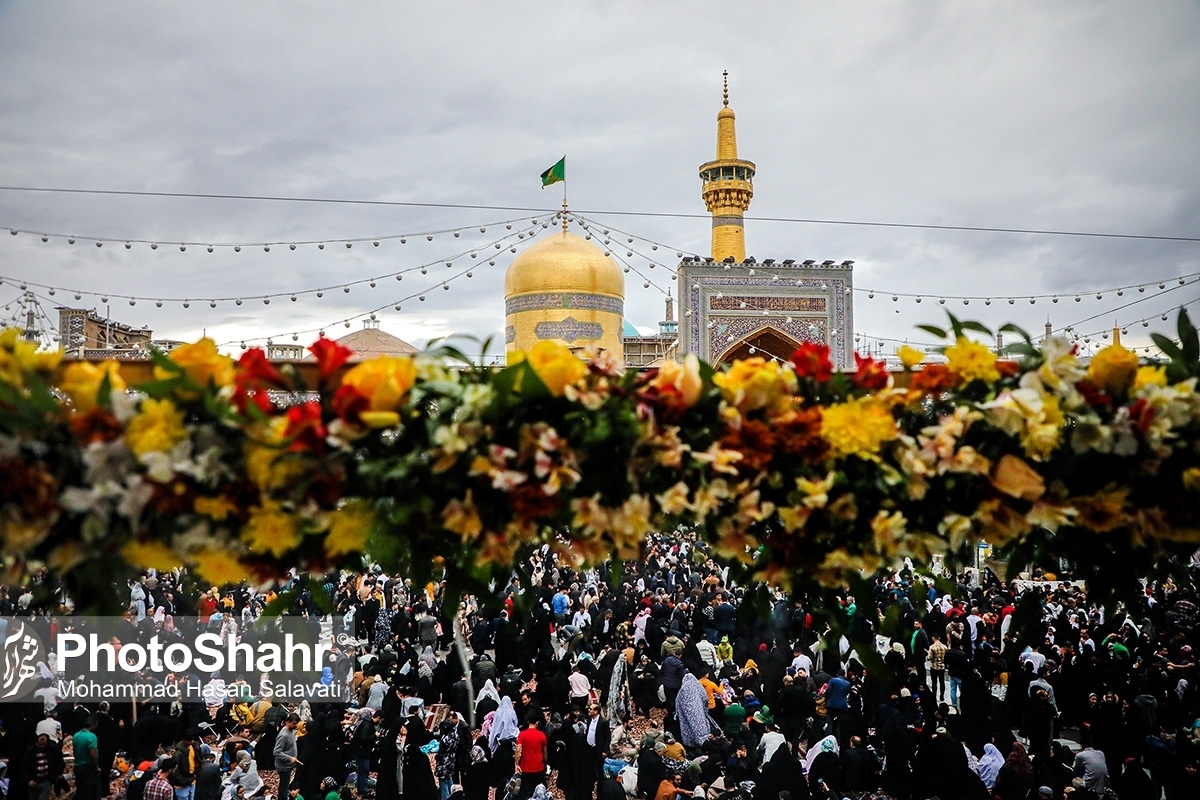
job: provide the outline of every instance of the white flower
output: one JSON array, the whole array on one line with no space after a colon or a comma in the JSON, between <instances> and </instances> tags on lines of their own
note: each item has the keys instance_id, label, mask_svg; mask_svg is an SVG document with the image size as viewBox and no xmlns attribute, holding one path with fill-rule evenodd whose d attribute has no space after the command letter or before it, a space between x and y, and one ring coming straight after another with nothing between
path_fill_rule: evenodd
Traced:
<instances>
[{"instance_id":1,"label":"white flower","mask_svg":"<svg viewBox=\"0 0 1200 800\"><path fill-rule=\"evenodd\" d=\"M1074 351L1074 346L1070 340L1061 336L1051 336L1042 341L1041 347L1043 362L1037 373L1041 381L1048 389L1064 397L1074 392L1074 386L1086 373L1086 368L1081 364Z\"/></svg>"}]
</instances>

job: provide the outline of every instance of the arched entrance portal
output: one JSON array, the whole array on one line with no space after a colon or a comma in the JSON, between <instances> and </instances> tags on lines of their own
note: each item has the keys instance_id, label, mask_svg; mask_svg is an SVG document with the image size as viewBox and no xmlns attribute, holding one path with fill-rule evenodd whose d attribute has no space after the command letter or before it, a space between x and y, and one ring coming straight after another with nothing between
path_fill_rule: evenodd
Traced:
<instances>
[{"instance_id":1,"label":"arched entrance portal","mask_svg":"<svg viewBox=\"0 0 1200 800\"><path fill-rule=\"evenodd\" d=\"M773 357L787 362L800 344L794 337L772 326L766 326L753 332L729 347L715 360L719 363L727 363L737 359L743 359L757 356L769 359Z\"/></svg>"}]
</instances>

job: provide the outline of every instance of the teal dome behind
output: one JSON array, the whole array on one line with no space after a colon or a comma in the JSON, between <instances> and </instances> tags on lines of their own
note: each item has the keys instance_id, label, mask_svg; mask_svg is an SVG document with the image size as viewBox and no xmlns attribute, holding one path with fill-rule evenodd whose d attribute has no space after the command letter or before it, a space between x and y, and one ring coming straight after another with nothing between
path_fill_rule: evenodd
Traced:
<instances>
[{"instance_id":1,"label":"teal dome behind","mask_svg":"<svg viewBox=\"0 0 1200 800\"><path fill-rule=\"evenodd\" d=\"M641 335L637 329L626 319L623 320L622 335L624 337L636 337Z\"/></svg>"}]
</instances>

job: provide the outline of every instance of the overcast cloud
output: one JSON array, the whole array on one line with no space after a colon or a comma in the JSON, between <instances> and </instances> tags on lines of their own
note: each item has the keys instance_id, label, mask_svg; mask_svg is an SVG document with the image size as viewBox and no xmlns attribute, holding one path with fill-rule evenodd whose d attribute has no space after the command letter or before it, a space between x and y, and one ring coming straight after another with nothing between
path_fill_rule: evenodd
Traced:
<instances>
[{"instance_id":1,"label":"overcast cloud","mask_svg":"<svg viewBox=\"0 0 1200 800\"><path fill-rule=\"evenodd\" d=\"M1095 333L1117 321L1142 345L1150 331L1136 322L1200 297L1200 286L1188 286L1118 311L1116 307L1159 290L1095 299L1096 289L1200 272L1200 244L766 222L754 216L1200 236L1200 13L1195 2L743 2L70 2L10 0L0 10L0 185L358 199L555 209L560 187L540 190L538 174L566 152L572 209L704 214L696 167L713 156L722 69L729 70L741 155L759 166L746 232L749 253L762 258L855 260L855 285L879 293L856 295L856 329L871 336L922 339L914 324L940 321L939 294L991 295L995 302L946 305L994 326L1012 320L1038 331L1046 320ZM458 332L490 337L503 327L502 272L513 256L507 249L442 291L441 281L470 263L464 259L380 285L264 304L251 298L390 274L488 243L501 231L483 225L535 216L499 211L0 192L0 227L161 242L157 251L6 235L0 240L0 275L61 287L44 305L75 301L60 289L91 291L77 302L131 324L151 326L163 338L239 341L318 328L345 334L341 320L384 305L381 327L414 343ZM673 266L675 250L706 253L710 228L705 218L588 216L671 247L658 252ZM459 228L463 235L355 246L179 251L178 241L247 242L341 239ZM627 282L626 316L643 331L655 330L664 297L632 273ZM183 298L245 297L245 305L139 301L135 308L116 295ZM673 285L665 268L632 262L663 287ZM1028 294L1063 292L1063 302L1029 304ZM429 299L391 308L393 301L427 287ZM927 293L928 300L891 302L891 292ZM0 304L21 293L6 279Z\"/></svg>"}]
</instances>

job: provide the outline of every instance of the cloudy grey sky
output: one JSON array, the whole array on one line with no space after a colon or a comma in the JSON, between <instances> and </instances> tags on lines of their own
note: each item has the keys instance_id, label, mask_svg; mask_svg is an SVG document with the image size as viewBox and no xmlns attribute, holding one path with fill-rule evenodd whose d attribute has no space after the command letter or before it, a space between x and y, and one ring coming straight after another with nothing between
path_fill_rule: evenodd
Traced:
<instances>
[{"instance_id":1,"label":"cloudy grey sky","mask_svg":"<svg viewBox=\"0 0 1200 800\"><path fill-rule=\"evenodd\" d=\"M994 303L945 306L993 325L1012 320L1039 331L1046 319L1092 333L1119 321L1139 344L1148 341L1139 321L1200 297L1200 285L1094 298L1098 289L1200 272L1200 243L769 222L756 217L892 222L1200 237L1200 12L1194 0L1135 2L560 2L76 2L0 0L0 186L256 195L555 209L559 188L540 189L538 174L566 152L571 206L602 223L666 245L655 254L674 264L673 251L707 252L708 221L678 216L604 216L599 211L704 214L696 166L713 156L722 69L729 69L741 154L759 165L745 238L756 258L855 260L859 293L855 328L873 338L922 338L913 325L939 321L938 295L991 295ZM76 302L65 289L86 291L78 304L103 310L107 296L113 317L182 340L208 333L224 343L326 328L331 336L347 332L339 321L383 305L381 327L415 343L457 332L491 336L502 327L502 280L511 252L492 250L497 264L439 286L470 262L455 255L490 242L535 214L474 209L0 192L0 227L115 239L105 246L23 234L0 238L0 275L60 288L45 304ZM626 316L648 332L662 315L662 294L630 274ZM248 246L266 241L338 240L459 229L465 233L326 249ZM402 281L341 291L341 284L410 269ZM247 243L240 253L178 247L178 241ZM334 291L264 304L256 296L321 287ZM131 307L120 295L192 299L191 307L143 300ZM665 288L670 277L637 257L630 262ZM889 292L927 293L928 300L891 302ZM1056 292L1065 299L1031 305L1027 295ZM125 239L162 241L158 250L118 243ZM0 304L21 293L5 279ZM428 288L426 302L393 302Z\"/></svg>"}]
</instances>

